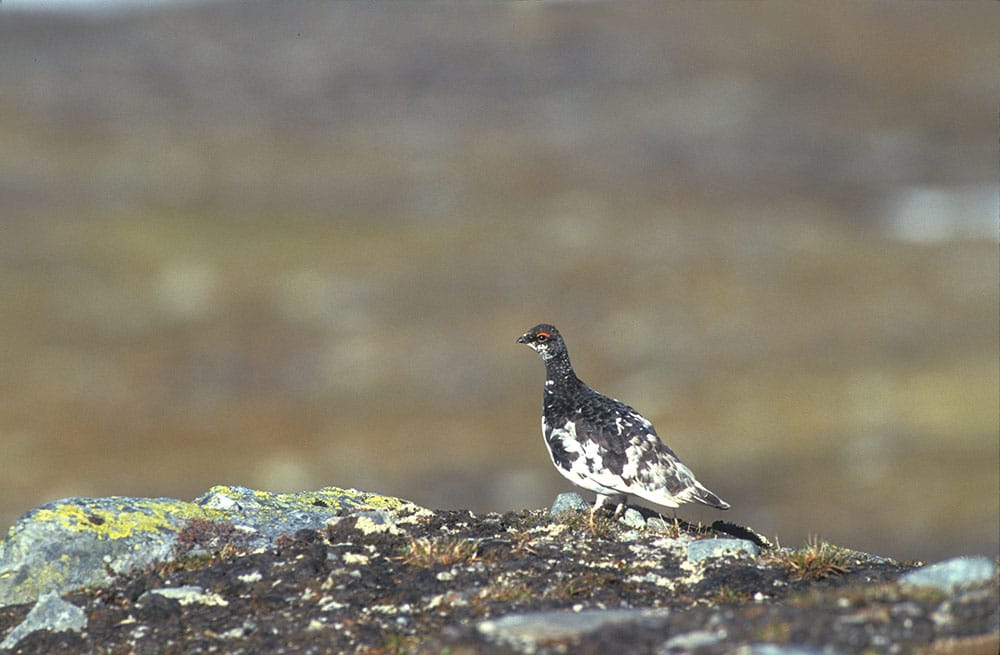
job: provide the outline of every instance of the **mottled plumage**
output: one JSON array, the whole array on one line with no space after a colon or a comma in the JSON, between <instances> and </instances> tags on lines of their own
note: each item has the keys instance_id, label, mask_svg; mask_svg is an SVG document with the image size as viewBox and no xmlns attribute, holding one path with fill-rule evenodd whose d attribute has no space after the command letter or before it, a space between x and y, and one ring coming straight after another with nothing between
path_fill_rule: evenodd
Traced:
<instances>
[{"instance_id":1,"label":"mottled plumage","mask_svg":"<svg viewBox=\"0 0 1000 655\"><path fill-rule=\"evenodd\" d=\"M565 344L554 326L540 323L516 340L538 351L546 366L542 424L543 436L553 463L559 472L576 485L597 494L594 511L610 498L616 498L619 512L629 496L636 496L657 504L672 507L694 501L720 509L728 509L729 505L697 481L694 475L660 439L650 421L626 404L595 391L579 379L573 371Z\"/></svg>"}]
</instances>

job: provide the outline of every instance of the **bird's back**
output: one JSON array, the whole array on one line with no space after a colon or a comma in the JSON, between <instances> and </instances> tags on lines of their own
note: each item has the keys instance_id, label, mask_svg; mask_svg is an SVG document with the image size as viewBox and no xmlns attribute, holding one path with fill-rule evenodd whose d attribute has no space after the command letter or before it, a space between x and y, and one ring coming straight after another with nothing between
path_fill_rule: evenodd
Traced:
<instances>
[{"instance_id":1,"label":"bird's back","mask_svg":"<svg viewBox=\"0 0 1000 655\"><path fill-rule=\"evenodd\" d=\"M587 477L594 485L624 495L635 495L659 504L676 507L681 502L695 501L721 508L729 506L698 482L691 471L659 437L651 422L629 405L600 393L578 380L579 385L572 385L558 393L547 394L543 418L549 429L546 439L550 446L571 454L576 451L587 456L589 461L570 463L573 474ZM554 454L553 461L560 466Z\"/></svg>"}]
</instances>

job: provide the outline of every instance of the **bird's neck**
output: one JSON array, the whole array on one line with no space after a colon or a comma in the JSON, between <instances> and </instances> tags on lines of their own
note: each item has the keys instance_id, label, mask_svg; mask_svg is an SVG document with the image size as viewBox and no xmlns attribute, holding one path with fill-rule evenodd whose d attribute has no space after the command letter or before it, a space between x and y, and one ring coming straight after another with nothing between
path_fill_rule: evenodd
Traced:
<instances>
[{"instance_id":1,"label":"bird's neck","mask_svg":"<svg viewBox=\"0 0 1000 655\"><path fill-rule=\"evenodd\" d=\"M554 386L574 385L580 383L574 372L567 353L564 352L545 361L547 376L547 382Z\"/></svg>"}]
</instances>

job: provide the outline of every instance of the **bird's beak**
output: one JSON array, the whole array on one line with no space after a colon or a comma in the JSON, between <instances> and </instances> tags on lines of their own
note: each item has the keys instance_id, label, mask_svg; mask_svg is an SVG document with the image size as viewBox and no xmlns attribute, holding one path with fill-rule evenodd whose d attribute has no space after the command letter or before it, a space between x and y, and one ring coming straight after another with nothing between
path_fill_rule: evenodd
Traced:
<instances>
[{"instance_id":1,"label":"bird's beak","mask_svg":"<svg viewBox=\"0 0 1000 655\"><path fill-rule=\"evenodd\" d=\"M529 340L528 341L528 336L529 335L525 334L516 339L516 343L523 344L527 344Z\"/></svg>"}]
</instances>

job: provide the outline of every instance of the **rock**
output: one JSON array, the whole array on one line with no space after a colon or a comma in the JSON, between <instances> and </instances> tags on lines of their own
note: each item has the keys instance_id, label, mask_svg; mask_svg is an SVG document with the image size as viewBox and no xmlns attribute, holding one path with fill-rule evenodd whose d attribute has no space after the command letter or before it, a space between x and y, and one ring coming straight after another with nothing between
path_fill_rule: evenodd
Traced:
<instances>
[{"instance_id":1,"label":"rock","mask_svg":"<svg viewBox=\"0 0 1000 655\"><path fill-rule=\"evenodd\" d=\"M978 585L991 580L998 575L997 565L987 557L980 556L976 557L959 557L947 560L918 569L901 576L899 580L900 584L932 588L947 592L952 592L960 588Z\"/></svg>"},{"instance_id":2,"label":"rock","mask_svg":"<svg viewBox=\"0 0 1000 655\"><path fill-rule=\"evenodd\" d=\"M479 623L477 629L480 634L497 643L515 646L530 652L535 644L541 643L576 639L588 633L663 615L665 611L644 609L619 609L615 610L585 610L577 612L557 611L538 612L529 614L514 614Z\"/></svg>"},{"instance_id":3,"label":"rock","mask_svg":"<svg viewBox=\"0 0 1000 655\"><path fill-rule=\"evenodd\" d=\"M24 637L33 632L41 630L47 630L52 632L75 631L79 632L85 627L87 622L85 613L82 609L61 599L57 592L50 592L40 596L35 605L22 622L12 630L0 644L0 650L7 649L13 649Z\"/></svg>"},{"instance_id":4,"label":"rock","mask_svg":"<svg viewBox=\"0 0 1000 655\"><path fill-rule=\"evenodd\" d=\"M755 557L760 554L757 545L752 542L741 539L715 538L717 539L702 539L693 541L687 545L687 561L696 563L708 558L715 558L731 556Z\"/></svg>"},{"instance_id":5,"label":"rock","mask_svg":"<svg viewBox=\"0 0 1000 655\"><path fill-rule=\"evenodd\" d=\"M685 633L669 638L662 646L660 652L664 655L671 655L675 653L689 653L698 649L713 645L721 641L722 637L714 632L700 630Z\"/></svg>"},{"instance_id":6,"label":"rock","mask_svg":"<svg viewBox=\"0 0 1000 655\"><path fill-rule=\"evenodd\" d=\"M179 555L209 551L227 542L246 550L267 548L279 537L305 529L316 529L352 513L405 511L412 514L422 509L402 499L348 489L329 487L313 492L280 494L229 486L216 486L191 503L169 498L70 498L43 505L19 518L0 545L0 605L29 602L50 591L64 591L84 586L107 586L115 574L173 559Z\"/></svg>"},{"instance_id":7,"label":"rock","mask_svg":"<svg viewBox=\"0 0 1000 655\"><path fill-rule=\"evenodd\" d=\"M573 492L566 492L558 495L550 508L550 514L554 515L566 511L578 511L589 510L590 506L583 498L580 494Z\"/></svg>"}]
</instances>

